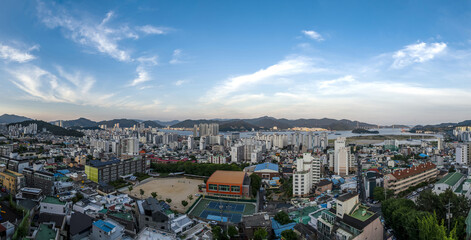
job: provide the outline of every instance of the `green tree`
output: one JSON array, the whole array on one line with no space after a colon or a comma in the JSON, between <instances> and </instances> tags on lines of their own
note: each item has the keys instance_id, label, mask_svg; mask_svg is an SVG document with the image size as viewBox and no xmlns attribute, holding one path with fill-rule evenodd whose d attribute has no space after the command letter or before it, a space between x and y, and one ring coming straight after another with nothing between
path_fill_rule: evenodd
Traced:
<instances>
[{"instance_id":1,"label":"green tree","mask_svg":"<svg viewBox=\"0 0 471 240\"><path fill-rule=\"evenodd\" d=\"M252 190L252 196L255 197L256 197L257 193L261 186L262 179L258 175L254 174L252 174L251 176L250 174L251 183L250 183Z\"/></svg>"},{"instance_id":2,"label":"green tree","mask_svg":"<svg viewBox=\"0 0 471 240\"><path fill-rule=\"evenodd\" d=\"M448 236L447 235L446 227L444 226L444 222L442 221L440 225L439 222L435 213L433 214L428 214L418 220L419 235L419 239L422 240L434 239L453 240L458 239L457 235L456 234L456 224L455 226L450 232Z\"/></svg>"},{"instance_id":3,"label":"green tree","mask_svg":"<svg viewBox=\"0 0 471 240\"><path fill-rule=\"evenodd\" d=\"M140 194L142 199L143 194L144 196L145 191L142 189L140 189Z\"/></svg>"},{"instance_id":4,"label":"green tree","mask_svg":"<svg viewBox=\"0 0 471 240\"><path fill-rule=\"evenodd\" d=\"M171 203L172 201L172 199L168 198L166 200L167 203Z\"/></svg>"},{"instance_id":5,"label":"green tree","mask_svg":"<svg viewBox=\"0 0 471 240\"><path fill-rule=\"evenodd\" d=\"M281 211L277 213L274 217L275 220L282 225L283 225L293 222L293 220L291 220L289 216L286 212L282 211Z\"/></svg>"},{"instance_id":6,"label":"green tree","mask_svg":"<svg viewBox=\"0 0 471 240\"><path fill-rule=\"evenodd\" d=\"M133 186L129 186L128 189L130 193L133 189Z\"/></svg>"},{"instance_id":7,"label":"green tree","mask_svg":"<svg viewBox=\"0 0 471 240\"><path fill-rule=\"evenodd\" d=\"M183 202L181 202L184 207L186 207L188 204L188 202L184 200L181 201Z\"/></svg>"},{"instance_id":8,"label":"green tree","mask_svg":"<svg viewBox=\"0 0 471 240\"><path fill-rule=\"evenodd\" d=\"M299 239L296 233L291 229L287 230L285 230L281 233L282 239L287 240L295 240Z\"/></svg>"},{"instance_id":9,"label":"green tree","mask_svg":"<svg viewBox=\"0 0 471 240\"><path fill-rule=\"evenodd\" d=\"M222 228L218 226L214 226L213 228L212 226L212 233L215 240L225 240L229 239L226 233L224 232L223 232Z\"/></svg>"},{"instance_id":10,"label":"green tree","mask_svg":"<svg viewBox=\"0 0 471 240\"><path fill-rule=\"evenodd\" d=\"M375 187L373 191L373 195L374 199L381 202L394 196L394 191L390 189L386 189L386 195L383 187Z\"/></svg>"},{"instance_id":11,"label":"green tree","mask_svg":"<svg viewBox=\"0 0 471 240\"><path fill-rule=\"evenodd\" d=\"M265 240L267 239L268 233L265 228L261 228L257 229L254 233L254 240Z\"/></svg>"},{"instance_id":12,"label":"green tree","mask_svg":"<svg viewBox=\"0 0 471 240\"><path fill-rule=\"evenodd\" d=\"M157 193L156 192L152 192L151 194L154 199L158 198L157 197Z\"/></svg>"},{"instance_id":13,"label":"green tree","mask_svg":"<svg viewBox=\"0 0 471 240\"><path fill-rule=\"evenodd\" d=\"M232 225L231 224L228 228L228 234L230 238L232 238L238 235L238 231L237 228Z\"/></svg>"},{"instance_id":14,"label":"green tree","mask_svg":"<svg viewBox=\"0 0 471 240\"><path fill-rule=\"evenodd\" d=\"M187 198L191 201L192 199L193 201L193 196L190 194Z\"/></svg>"}]
</instances>

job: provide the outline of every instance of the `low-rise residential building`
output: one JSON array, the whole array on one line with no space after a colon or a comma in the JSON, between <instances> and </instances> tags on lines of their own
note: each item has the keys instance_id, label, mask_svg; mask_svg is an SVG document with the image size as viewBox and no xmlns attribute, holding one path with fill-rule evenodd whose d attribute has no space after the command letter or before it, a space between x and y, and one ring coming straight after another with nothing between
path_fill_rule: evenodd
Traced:
<instances>
[{"instance_id":1,"label":"low-rise residential building","mask_svg":"<svg viewBox=\"0 0 471 240\"><path fill-rule=\"evenodd\" d=\"M92 228L92 232L90 236L90 239L95 240L115 240L120 239L123 237L124 233L124 228L115 222L109 220L105 221L103 220L99 220L94 222Z\"/></svg>"},{"instance_id":2,"label":"low-rise residential building","mask_svg":"<svg viewBox=\"0 0 471 240\"><path fill-rule=\"evenodd\" d=\"M49 196L54 194L54 182L55 178L53 173L46 171L39 170L35 170L32 168L28 167L23 169L23 173L25 177L26 181L26 185L29 187L38 188L42 189L42 190L45 195L49 195Z\"/></svg>"},{"instance_id":3,"label":"low-rise residential building","mask_svg":"<svg viewBox=\"0 0 471 240\"><path fill-rule=\"evenodd\" d=\"M340 196L336 199L336 206L326 211L322 211L322 215L318 219L317 225L318 235L318 239L324 240L331 239L347 239L351 240L370 239L383 239L383 231L384 227L381 223L379 215L371 211L359 202L358 194L354 193L347 193Z\"/></svg>"},{"instance_id":4,"label":"low-rise residential building","mask_svg":"<svg viewBox=\"0 0 471 240\"><path fill-rule=\"evenodd\" d=\"M3 188L8 192L12 194L15 194L19 192L21 188L25 187L25 179L23 174L19 173L3 168L2 169L0 173L0 183Z\"/></svg>"},{"instance_id":5,"label":"low-rise residential building","mask_svg":"<svg viewBox=\"0 0 471 240\"><path fill-rule=\"evenodd\" d=\"M150 197L144 200L137 201L137 212L139 223L139 229L143 229L147 227L152 227L161 230L165 231L169 231L170 226L169 221L170 219L165 212L166 209L164 204L162 204L157 200Z\"/></svg>"},{"instance_id":6,"label":"low-rise residential building","mask_svg":"<svg viewBox=\"0 0 471 240\"><path fill-rule=\"evenodd\" d=\"M66 215L68 214L70 210L71 202L67 202L61 201L56 197L46 196L40 203L40 212L43 213L47 213L61 215Z\"/></svg>"},{"instance_id":7,"label":"low-rise residential building","mask_svg":"<svg viewBox=\"0 0 471 240\"><path fill-rule=\"evenodd\" d=\"M436 165L430 162L429 162L401 170L396 171L392 173L388 174L384 177L384 186L386 189L390 189L394 191L394 194L397 194L408 189L410 187L415 186L423 182L427 182L436 179L438 172Z\"/></svg>"}]
</instances>

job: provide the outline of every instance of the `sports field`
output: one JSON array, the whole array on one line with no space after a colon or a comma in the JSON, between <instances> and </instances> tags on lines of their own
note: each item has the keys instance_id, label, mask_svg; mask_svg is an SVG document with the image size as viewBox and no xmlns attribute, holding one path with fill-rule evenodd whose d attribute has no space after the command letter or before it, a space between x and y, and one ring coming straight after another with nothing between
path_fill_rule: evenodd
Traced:
<instances>
[{"instance_id":1,"label":"sports field","mask_svg":"<svg viewBox=\"0 0 471 240\"><path fill-rule=\"evenodd\" d=\"M180 178L156 178L150 181L138 186L134 186L132 192L131 190L131 195L136 197L141 198L140 189L144 190L144 194L141 199L144 199L148 197L152 197L151 193L156 191L157 195L157 199L162 200L170 199L173 200L169 204L172 210L176 210L180 212L186 211L193 203L198 197L194 196L198 193L198 185L204 183L203 180L184 178L178 177ZM185 207L181 204L182 200L188 201L188 205ZM191 195L192 197L192 201L187 197Z\"/></svg>"},{"instance_id":2,"label":"sports field","mask_svg":"<svg viewBox=\"0 0 471 240\"><path fill-rule=\"evenodd\" d=\"M228 222L237 223L241 222L243 215L252 215L255 211L255 203L241 202L233 201L223 201L212 199L208 199L202 198L192 210L189 214L191 216L203 218L208 220L212 220L224 222Z\"/></svg>"}]
</instances>

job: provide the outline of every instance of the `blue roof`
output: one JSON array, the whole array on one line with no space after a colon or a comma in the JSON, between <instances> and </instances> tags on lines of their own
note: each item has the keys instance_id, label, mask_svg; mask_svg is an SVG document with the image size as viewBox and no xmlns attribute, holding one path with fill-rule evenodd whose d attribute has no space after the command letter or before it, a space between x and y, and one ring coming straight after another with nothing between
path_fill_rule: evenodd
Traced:
<instances>
[{"instance_id":1,"label":"blue roof","mask_svg":"<svg viewBox=\"0 0 471 240\"><path fill-rule=\"evenodd\" d=\"M282 225L273 218L271 218L272 226L273 231L274 229L275 234L278 239L281 237L281 234L283 231L293 229L294 227L297 223L295 222L290 223L283 225Z\"/></svg>"},{"instance_id":2,"label":"blue roof","mask_svg":"<svg viewBox=\"0 0 471 240\"><path fill-rule=\"evenodd\" d=\"M109 232L113 230L116 226L108 222L101 220L99 220L93 223L96 227L97 227L106 232Z\"/></svg>"},{"instance_id":3,"label":"blue roof","mask_svg":"<svg viewBox=\"0 0 471 240\"><path fill-rule=\"evenodd\" d=\"M215 215L211 215L211 214L207 216L208 221L209 220L213 220L223 222L228 222L228 218L227 217L223 217Z\"/></svg>"},{"instance_id":4,"label":"blue roof","mask_svg":"<svg viewBox=\"0 0 471 240\"><path fill-rule=\"evenodd\" d=\"M70 171L66 169L62 170L57 170L57 172L64 174L64 175L70 173Z\"/></svg>"},{"instance_id":5,"label":"blue roof","mask_svg":"<svg viewBox=\"0 0 471 240\"><path fill-rule=\"evenodd\" d=\"M419 154L420 157L428 157L428 155L423 153Z\"/></svg>"},{"instance_id":6,"label":"blue roof","mask_svg":"<svg viewBox=\"0 0 471 240\"><path fill-rule=\"evenodd\" d=\"M253 171L258 171L266 169L277 171L279 171L279 168L277 164L271 163L264 163L256 165L255 170Z\"/></svg>"}]
</instances>

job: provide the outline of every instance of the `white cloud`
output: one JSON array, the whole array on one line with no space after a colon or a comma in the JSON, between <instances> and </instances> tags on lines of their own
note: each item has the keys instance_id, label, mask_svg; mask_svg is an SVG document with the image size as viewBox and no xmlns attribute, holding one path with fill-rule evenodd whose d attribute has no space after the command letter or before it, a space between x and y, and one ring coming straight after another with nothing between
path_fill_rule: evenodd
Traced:
<instances>
[{"instance_id":1,"label":"white cloud","mask_svg":"<svg viewBox=\"0 0 471 240\"><path fill-rule=\"evenodd\" d=\"M405 67L414 63L422 63L434 59L435 56L445 51L447 44L442 42L431 43L429 44L422 42L418 43L409 45L402 49L394 53L393 56L394 61L391 67L397 69Z\"/></svg>"},{"instance_id":2,"label":"white cloud","mask_svg":"<svg viewBox=\"0 0 471 240\"><path fill-rule=\"evenodd\" d=\"M176 86L180 86L187 82L186 80L179 80L175 82L175 84Z\"/></svg>"},{"instance_id":3,"label":"white cloud","mask_svg":"<svg viewBox=\"0 0 471 240\"><path fill-rule=\"evenodd\" d=\"M303 30L302 33L308 37L314 40L318 41L322 41L325 39L322 36L322 35L315 31L311 30Z\"/></svg>"},{"instance_id":4,"label":"white cloud","mask_svg":"<svg viewBox=\"0 0 471 240\"><path fill-rule=\"evenodd\" d=\"M114 95L112 94L100 94L92 93L91 90L95 82L94 78L88 76L84 76L78 72L73 74L66 72L61 68L58 68L59 76L53 74L34 65L29 65L7 70L13 78L10 81L34 99L46 102L69 103L80 105L101 106L109 106L111 103L107 99Z\"/></svg>"},{"instance_id":5,"label":"white cloud","mask_svg":"<svg viewBox=\"0 0 471 240\"><path fill-rule=\"evenodd\" d=\"M146 26L137 27L138 30L146 34L152 35L153 34L160 35L168 33L169 29L170 28L162 27L157 27L149 25L144 25Z\"/></svg>"},{"instance_id":6,"label":"white cloud","mask_svg":"<svg viewBox=\"0 0 471 240\"><path fill-rule=\"evenodd\" d=\"M119 61L132 61L129 51L126 50L119 46L118 41L125 39L139 39L138 31L147 34L164 34L169 29L165 28L159 28L149 25L133 28L125 24L122 24L117 27L112 27L108 26L115 14L113 11L108 12L102 20L98 22L82 16L78 17L74 17L65 9L57 7L48 7L44 2L39 2L38 7L39 17L46 26L53 29L56 28L61 28L67 37L78 44L96 49L98 52L106 54Z\"/></svg>"},{"instance_id":7,"label":"white cloud","mask_svg":"<svg viewBox=\"0 0 471 240\"><path fill-rule=\"evenodd\" d=\"M181 59L183 55L183 54L181 49L176 49L173 51L172 58L169 62L171 64L176 64L183 63L183 61Z\"/></svg>"},{"instance_id":8,"label":"white cloud","mask_svg":"<svg viewBox=\"0 0 471 240\"><path fill-rule=\"evenodd\" d=\"M218 102L231 94L241 90L244 88L251 87L256 84L262 83L262 82L276 78L281 78L306 73L311 73L324 71L327 69L317 68L315 67L311 58L300 56L288 58L264 69L259 70L254 73L233 77L228 79L221 84L211 89L202 100L213 102Z\"/></svg>"},{"instance_id":9,"label":"white cloud","mask_svg":"<svg viewBox=\"0 0 471 240\"><path fill-rule=\"evenodd\" d=\"M36 57L28 52L40 48L36 45L32 47L26 51L20 50L10 46L0 43L0 59L3 59L7 61L12 61L22 63L30 61L35 59Z\"/></svg>"},{"instance_id":10,"label":"white cloud","mask_svg":"<svg viewBox=\"0 0 471 240\"><path fill-rule=\"evenodd\" d=\"M137 66L136 71L138 76L130 83L130 86L135 86L148 81L152 80L152 79L149 73L149 68L158 64L157 60L157 56L153 56L151 57L141 57L137 59L139 63L138 68Z\"/></svg>"}]
</instances>

